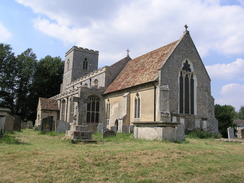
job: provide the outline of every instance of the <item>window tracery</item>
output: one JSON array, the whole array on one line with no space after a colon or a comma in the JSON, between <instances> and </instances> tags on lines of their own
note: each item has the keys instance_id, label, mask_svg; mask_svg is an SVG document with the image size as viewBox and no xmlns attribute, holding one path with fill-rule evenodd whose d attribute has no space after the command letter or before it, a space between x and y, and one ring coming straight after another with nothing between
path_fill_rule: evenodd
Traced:
<instances>
[{"instance_id":1,"label":"window tracery","mask_svg":"<svg viewBox=\"0 0 244 183\"><path fill-rule=\"evenodd\" d=\"M194 114L194 102L195 98L194 87L194 75L190 66L190 65L187 60L184 62L182 69L180 72L179 81L179 88L180 92L179 97L179 103L180 113L185 114Z\"/></svg>"}]
</instances>

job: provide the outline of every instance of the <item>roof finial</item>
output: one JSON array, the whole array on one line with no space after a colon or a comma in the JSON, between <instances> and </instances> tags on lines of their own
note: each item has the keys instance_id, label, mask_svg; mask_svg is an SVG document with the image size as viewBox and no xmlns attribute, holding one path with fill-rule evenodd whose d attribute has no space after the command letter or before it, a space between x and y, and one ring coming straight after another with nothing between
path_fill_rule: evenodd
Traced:
<instances>
[{"instance_id":1,"label":"roof finial","mask_svg":"<svg viewBox=\"0 0 244 183\"><path fill-rule=\"evenodd\" d=\"M185 32L190 32L186 29L188 29L187 23L184 27L185 27Z\"/></svg>"},{"instance_id":2,"label":"roof finial","mask_svg":"<svg viewBox=\"0 0 244 183\"><path fill-rule=\"evenodd\" d=\"M127 51L127 56L129 56L130 49L129 51L129 49L125 50Z\"/></svg>"}]
</instances>

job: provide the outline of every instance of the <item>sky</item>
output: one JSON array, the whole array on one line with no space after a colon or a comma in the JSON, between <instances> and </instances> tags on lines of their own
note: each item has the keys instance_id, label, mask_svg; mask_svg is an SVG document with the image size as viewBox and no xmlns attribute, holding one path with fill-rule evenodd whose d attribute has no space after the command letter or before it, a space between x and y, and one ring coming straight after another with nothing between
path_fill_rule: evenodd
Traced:
<instances>
[{"instance_id":1,"label":"sky","mask_svg":"<svg viewBox=\"0 0 244 183\"><path fill-rule=\"evenodd\" d=\"M58 56L64 60L65 53L74 45L99 51L99 67L112 64L126 56L126 50L130 49L130 57L134 58L179 39L185 30L184 25L188 25L188 29L211 79L211 84L212 94L215 99L215 104L226 105L233 105L238 112L240 106L244 106L244 0L128 0L0 0L0 43L10 44L16 56L31 47L39 60L47 55Z\"/></svg>"}]
</instances>

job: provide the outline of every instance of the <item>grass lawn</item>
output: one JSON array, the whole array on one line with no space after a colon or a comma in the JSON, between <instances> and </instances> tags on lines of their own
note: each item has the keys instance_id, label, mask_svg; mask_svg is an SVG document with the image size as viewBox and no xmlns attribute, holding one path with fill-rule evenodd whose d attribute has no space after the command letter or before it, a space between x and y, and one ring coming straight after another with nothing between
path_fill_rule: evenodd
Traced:
<instances>
[{"instance_id":1,"label":"grass lawn","mask_svg":"<svg viewBox=\"0 0 244 183\"><path fill-rule=\"evenodd\" d=\"M28 129L21 132L17 132L9 135L15 137L19 143L14 142L9 144L4 143L0 141L0 183L17 182L68 182L72 183L81 182L150 182L212 182L226 182L233 183L244 182L244 144L229 142L218 142L213 139L193 139L187 138L185 143L173 143L161 141L150 141L133 139L130 134L117 134L117 138L108 138L103 141L100 134L95 134L94 139L98 140L98 144L82 144L84 143L73 144L64 138L64 134L53 136L46 134L40 134L40 132Z\"/></svg>"}]
</instances>

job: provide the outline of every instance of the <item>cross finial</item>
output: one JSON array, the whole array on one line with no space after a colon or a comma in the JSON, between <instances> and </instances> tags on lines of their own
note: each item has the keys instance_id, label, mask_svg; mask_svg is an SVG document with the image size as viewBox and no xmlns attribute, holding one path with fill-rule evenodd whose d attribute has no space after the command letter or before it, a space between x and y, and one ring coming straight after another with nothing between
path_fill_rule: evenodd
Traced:
<instances>
[{"instance_id":1,"label":"cross finial","mask_svg":"<svg viewBox=\"0 0 244 183\"><path fill-rule=\"evenodd\" d=\"M129 51L129 49L125 50L127 51L127 56L129 56L130 49Z\"/></svg>"},{"instance_id":2,"label":"cross finial","mask_svg":"<svg viewBox=\"0 0 244 183\"><path fill-rule=\"evenodd\" d=\"M184 27L185 27L185 32L188 32L187 28L188 29L187 23Z\"/></svg>"}]
</instances>

